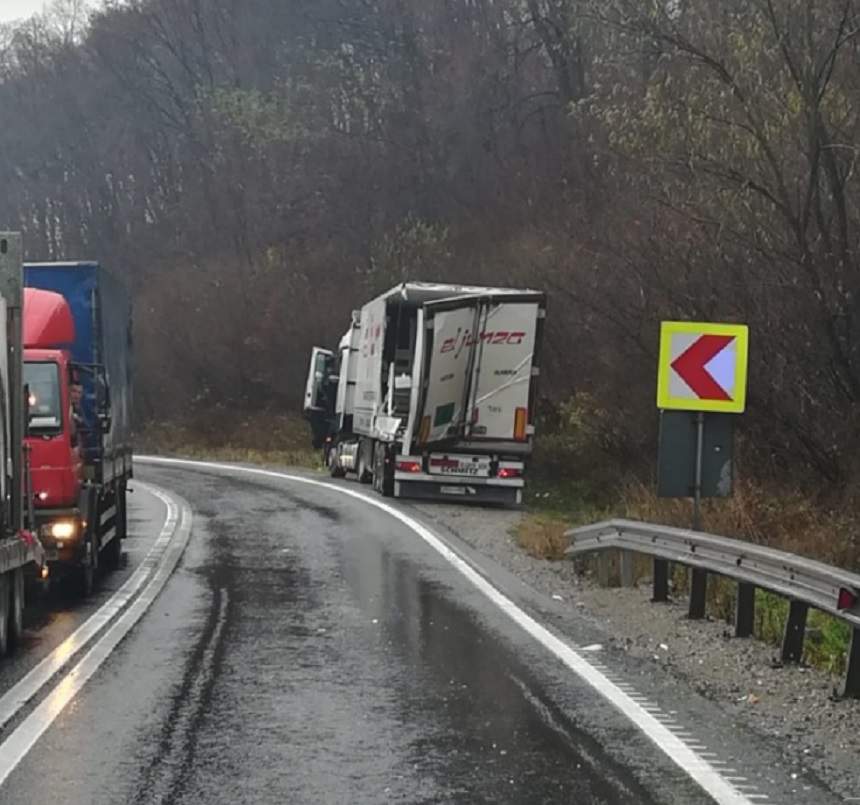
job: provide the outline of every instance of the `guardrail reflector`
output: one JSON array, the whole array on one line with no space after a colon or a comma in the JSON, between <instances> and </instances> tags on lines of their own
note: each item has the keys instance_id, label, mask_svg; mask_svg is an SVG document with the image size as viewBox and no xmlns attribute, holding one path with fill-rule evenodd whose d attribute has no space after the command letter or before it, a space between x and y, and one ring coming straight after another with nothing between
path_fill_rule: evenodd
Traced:
<instances>
[{"instance_id":1,"label":"guardrail reflector","mask_svg":"<svg viewBox=\"0 0 860 805\"><path fill-rule=\"evenodd\" d=\"M839 610L849 610L854 608L858 602L858 593L852 590L844 588L841 588L838 595L837 608Z\"/></svg>"}]
</instances>

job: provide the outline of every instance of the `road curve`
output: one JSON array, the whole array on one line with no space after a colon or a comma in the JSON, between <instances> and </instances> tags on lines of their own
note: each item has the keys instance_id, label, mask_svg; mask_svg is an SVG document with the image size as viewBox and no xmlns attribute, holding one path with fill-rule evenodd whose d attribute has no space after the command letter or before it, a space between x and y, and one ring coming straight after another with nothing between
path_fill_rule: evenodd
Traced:
<instances>
[{"instance_id":1,"label":"road curve","mask_svg":"<svg viewBox=\"0 0 860 805\"><path fill-rule=\"evenodd\" d=\"M13 804L60 799L74 803L312 803L447 802L576 803L836 802L815 785L778 787L719 761L719 754L684 736L682 713L663 711L616 674L542 624L539 605L518 598L516 583L469 555L452 537L415 520L407 507L386 510L362 499L356 485L328 485L228 468L175 465L141 469L143 479L190 502L195 522L180 565L132 631L114 647L0 786L0 802ZM164 526L150 500L147 511L135 498L136 514L154 533ZM26 722L26 714L0 734L0 756L11 730Z\"/></svg>"}]
</instances>

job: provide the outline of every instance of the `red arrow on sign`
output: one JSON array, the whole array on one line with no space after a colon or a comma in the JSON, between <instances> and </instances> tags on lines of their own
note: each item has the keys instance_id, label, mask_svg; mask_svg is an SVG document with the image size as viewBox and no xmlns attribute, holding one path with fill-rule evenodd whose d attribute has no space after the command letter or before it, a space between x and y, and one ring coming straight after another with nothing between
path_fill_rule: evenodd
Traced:
<instances>
[{"instance_id":1,"label":"red arrow on sign","mask_svg":"<svg viewBox=\"0 0 860 805\"><path fill-rule=\"evenodd\" d=\"M734 340L734 336L712 335L703 335L696 341L671 364L672 368L699 398L703 400L731 401L731 397L726 391L705 368L708 363Z\"/></svg>"}]
</instances>

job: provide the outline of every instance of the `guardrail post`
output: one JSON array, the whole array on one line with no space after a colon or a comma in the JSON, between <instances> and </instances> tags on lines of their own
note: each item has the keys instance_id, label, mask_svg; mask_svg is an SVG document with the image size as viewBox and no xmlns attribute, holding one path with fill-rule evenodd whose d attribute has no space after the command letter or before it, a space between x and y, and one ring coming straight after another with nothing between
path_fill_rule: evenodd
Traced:
<instances>
[{"instance_id":1,"label":"guardrail post","mask_svg":"<svg viewBox=\"0 0 860 805\"><path fill-rule=\"evenodd\" d=\"M744 638L752 636L754 632L755 610L755 586L751 584L743 582L738 582L737 591L735 629L735 636L739 638Z\"/></svg>"},{"instance_id":2,"label":"guardrail post","mask_svg":"<svg viewBox=\"0 0 860 805\"><path fill-rule=\"evenodd\" d=\"M597 561L597 574L599 587L611 587L614 573L613 572L613 556L611 551L605 550L598 554Z\"/></svg>"},{"instance_id":3,"label":"guardrail post","mask_svg":"<svg viewBox=\"0 0 860 805\"><path fill-rule=\"evenodd\" d=\"M653 561L653 591L652 602L668 602L668 587L669 565L668 561L655 557Z\"/></svg>"},{"instance_id":4,"label":"guardrail post","mask_svg":"<svg viewBox=\"0 0 860 805\"><path fill-rule=\"evenodd\" d=\"M620 566L621 586L625 588L633 588L635 583L634 564L634 553L625 549L620 552Z\"/></svg>"},{"instance_id":5,"label":"guardrail post","mask_svg":"<svg viewBox=\"0 0 860 805\"><path fill-rule=\"evenodd\" d=\"M846 671L842 693L843 696L851 698L860 698L860 627L855 627L852 631L851 644L848 653Z\"/></svg>"},{"instance_id":6,"label":"guardrail post","mask_svg":"<svg viewBox=\"0 0 860 805\"><path fill-rule=\"evenodd\" d=\"M707 571L700 568L692 568L690 580L690 594L688 616L691 619L701 619L705 617L706 605L707 579Z\"/></svg>"},{"instance_id":7,"label":"guardrail post","mask_svg":"<svg viewBox=\"0 0 860 805\"><path fill-rule=\"evenodd\" d=\"M782 651L782 663L787 664L799 663L802 659L804 638L809 605L804 602L791 600L789 610L788 618L786 622Z\"/></svg>"}]
</instances>

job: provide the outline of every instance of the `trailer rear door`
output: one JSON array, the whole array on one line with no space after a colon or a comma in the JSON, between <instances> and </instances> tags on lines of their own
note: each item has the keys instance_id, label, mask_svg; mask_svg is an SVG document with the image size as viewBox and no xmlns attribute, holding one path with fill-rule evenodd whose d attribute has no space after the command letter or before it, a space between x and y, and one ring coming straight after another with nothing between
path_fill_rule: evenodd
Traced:
<instances>
[{"instance_id":1,"label":"trailer rear door","mask_svg":"<svg viewBox=\"0 0 860 805\"><path fill-rule=\"evenodd\" d=\"M467 436L472 439L487 439L495 441L527 441L533 364L540 311L538 302L502 302L483 305L481 312L481 329L477 340L470 399L470 415Z\"/></svg>"},{"instance_id":2,"label":"trailer rear door","mask_svg":"<svg viewBox=\"0 0 860 805\"><path fill-rule=\"evenodd\" d=\"M535 294L501 294L441 301L425 304L425 322L427 337L419 442L426 444L466 438L472 441L527 441L533 364L543 295Z\"/></svg>"},{"instance_id":3,"label":"trailer rear door","mask_svg":"<svg viewBox=\"0 0 860 805\"><path fill-rule=\"evenodd\" d=\"M427 353L424 396L419 439L420 443L434 443L463 436L469 389L468 380L473 370L474 342L473 334L479 323L479 303L477 299L460 300L455 306L445 302L425 305L425 323L427 330Z\"/></svg>"}]
</instances>

